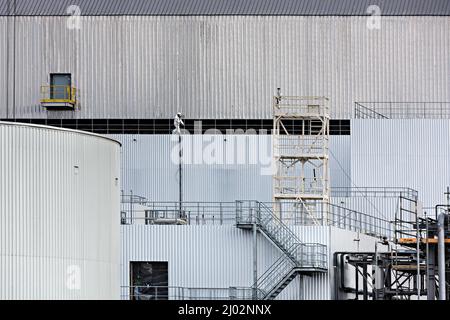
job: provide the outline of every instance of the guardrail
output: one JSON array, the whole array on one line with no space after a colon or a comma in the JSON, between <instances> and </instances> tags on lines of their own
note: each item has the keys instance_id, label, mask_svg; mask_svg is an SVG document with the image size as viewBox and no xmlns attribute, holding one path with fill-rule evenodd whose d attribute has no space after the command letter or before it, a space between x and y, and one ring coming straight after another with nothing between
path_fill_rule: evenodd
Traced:
<instances>
[{"instance_id":1,"label":"guardrail","mask_svg":"<svg viewBox=\"0 0 450 320\"><path fill-rule=\"evenodd\" d=\"M53 85L45 85L41 87L41 103L47 103L62 102L66 103L75 104L77 99L77 88L69 86Z\"/></svg>"},{"instance_id":2,"label":"guardrail","mask_svg":"<svg viewBox=\"0 0 450 320\"><path fill-rule=\"evenodd\" d=\"M249 300L256 299L260 296L257 289L245 287L213 288L192 287L170 286L121 286L121 299L124 300Z\"/></svg>"},{"instance_id":3,"label":"guardrail","mask_svg":"<svg viewBox=\"0 0 450 320\"><path fill-rule=\"evenodd\" d=\"M314 115L320 115L324 117L329 117L329 112L328 99L325 97L308 97L286 96L281 96L279 97L274 97L274 106L273 110L275 115L288 114L293 114L300 113L303 115L311 114Z\"/></svg>"},{"instance_id":4,"label":"guardrail","mask_svg":"<svg viewBox=\"0 0 450 320\"><path fill-rule=\"evenodd\" d=\"M236 224L237 204L241 200L236 202L183 202L181 212L178 202L139 202L131 208L130 203L122 205L121 214L121 225L130 225L177 224L200 225L232 225ZM267 202L260 202L265 206L274 210L279 220L286 225L302 225L306 226L319 225L330 225L343 229L365 233L371 235L376 235L385 236L391 238L393 234L393 226L391 221L368 214L349 209L343 206L329 203L318 203L316 210L312 212L307 210L300 205L288 202L279 203Z\"/></svg>"},{"instance_id":5,"label":"guardrail","mask_svg":"<svg viewBox=\"0 0 450 320\"><path fill-rule=\"evenodd\" d=\"M331 197L367 197L380 198L378 197L387 198L397 198L401 196L411 199L418 199L418 191L411 188L401 187L332 187L331 190Z\"/></svg>"},{"instance_id":6,"label":"guardrail","mask_svg":"<svg viewBox=\"0 0 450 320\"><path fill-rule=\"evenodd\" d=\"M446 119L450 118L450 102L355 102L354 113L355 118L360 119Z\"/></svg>"},{"instance_id":7,"label":"guardrail","mask_svg":"<svg viewBox=\"0 0 450 320\"><path fill-rule=\"evenodd\" d=\"M187 224L194 225L212 225L233 224L235 217L235 202L183 202L180 209L180 202L139 202L136 206L122 205L121 214L121 224L157 224L164 221L168 222L172 221L174 222L182 220Z\"/></svg>"}]
</instances>

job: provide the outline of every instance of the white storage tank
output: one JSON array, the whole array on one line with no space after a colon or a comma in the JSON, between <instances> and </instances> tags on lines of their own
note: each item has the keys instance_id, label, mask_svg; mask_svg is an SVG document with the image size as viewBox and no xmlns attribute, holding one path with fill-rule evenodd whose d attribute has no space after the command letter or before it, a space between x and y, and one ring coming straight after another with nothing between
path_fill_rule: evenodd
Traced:
<instances>
[{"instance_id":1,"label":"white storage tank","mask_svg":"<svg viewBox=\"0 0 450 320\"><path fill-rule=\"evenodd\" d=\"M120 299L120 239L120 159L120 144L114 140L85 132L42 126L14 123L0 122L0 299Z\"/></svg>"}]
</instances>

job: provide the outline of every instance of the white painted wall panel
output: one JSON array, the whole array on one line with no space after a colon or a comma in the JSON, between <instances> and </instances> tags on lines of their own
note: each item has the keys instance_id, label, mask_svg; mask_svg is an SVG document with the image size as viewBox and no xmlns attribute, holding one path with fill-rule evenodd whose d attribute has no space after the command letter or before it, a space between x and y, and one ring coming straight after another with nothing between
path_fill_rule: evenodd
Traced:
<instances>
[{"instance_id":1,"label":"white painted wall panel","mask_svg":"<svg viewBox=\"0 0 450 320\"><path fill-rule=\"evenodd\" d=\"M357 186L386 187L409 187L417 190L424 207L433 207L439 203L445 203L444 193L450 182L450 121L429 119L423 120L402 120L352 120L351 151L351 157L352 179Z\"/></svg>"},{"instance_id":2,"label":"white painted wall panel","mask_svg":"<svg viewBox=\"0 0 450 320\"><path fill-rule=\"evenodd\" d=\"M126 225L121 227L122 241L122 286L129 286L130 280L129 267L131 261L168 261L169 271L169 286L220 288L227 288L231 286L251 286L253 282L253 240L251 231L238 229L232 225L216 226L191 226ZM315 227L295 226L291 228L302 242L315 242L327 245L329 249L329 265L332 265L332 253L336 251L356 251L373 250L376 239L356 233L329 227ZM333 283L328 273L304 277L302 281L298 276L276 299L287 299L326 300L332 298ZM258 238L258 275L262 274L282 253L259 233ZM354 241L359 238L360 242Z\"/></svg>"},{"instance_id":3,"label":"white painted wall panel","mask_svg":"<svg viewBox=\"0 0 450 320\"><path fill-rule=\"evenodd\" d=\"M271 135L265 135L242 136L237 135L223 136L212 136L190 135L194 150L188 159L192 159L191 164L183 165L183 192L185 201L204 201L221 202L249 199L264 201L272 201L272 179L270 167L271 156L270 152L271 144ZM178 141L176 136L174 141L170 135L108 135L122 142L122 188L127 195L132 190L133 194L147 197L150 201L174 201L178 199ZM335 156L330 159L330 172L332 186L349 186L350 166L350 136L330 136L330 148ZM207 147L212 145L218 150L215 163L209 161ZM173 162L171 154L175 155ZM204 148L195 146L202 146L202 140Z\"/></svg>"},{"instance_id":4,"label":"white painted wall panel","mask_svg":"<svg viewBox=\"0 0 450 320\"><path fill-rule=\"evenodd\" d=\"M9 77L8 66L8 37L7 39L8 33L8 29L6 19L0 18L0 30L3 30L5 32L0 32L0 70L2 70L0 77L0 106L1 104L0 111L0 118L6 118L7 114L7 94Z\"/></svg>"},{"instance_id":5,"label":"white painted wall panel","mask_svg":"<svg viewBox=\"0 0 450 320\"><path fill-rule=\"evenodd\" d=\"M0 123L0 299L119 299L119 195L120 145L115 141L96 135L48 127ZM79 287L72 281L79 278Z\"/></svg>"},{"instance_id":6,"label":"white painted wall panel","mask_svg":"<svg viewBox=\"0 0 450 320\"><path fill-rule=\"evenodd\" d=\"M169 269L169 286L220 288L227 288L231 286L250 287L253 283L253 243L251 231L238 229L232 225L220 226L162 226L129 225L121 227L122 239L122 286L129 286L129 261L168 261ZM284 299L298 299L302 296L306 299L328 299L329 294L327 274L304 278L305 290L300 290L298 286L291 284L279 298ZM282 253L263 236L258 234L258 274L260 275L278 259ZM318 242L324 244L328 244L328 227L297 227L295 231L301 240Z\"/></svg>"},{"instance_id":7,"label":"white painted wall panel","mask_svg":"<svg viewBox=\"0 0 450 320\"><path fill-rule=\"evenodd\" d=\"M402 17L382 16L381 29L367 29L367 17L267 16L192 16L188 17L146 16L81 17L81 29L77 31L66 28L67 17L16 17L16 29L15 62L10 69L11 74L15 69L15 80L10 83L9 95L10 111L14 93L16 102L15 114L19 118L39 117L88 118L172 118L177 111L183 111L188 118L271 118L271 98L276 87L281 87L285 95L317 95L330 97L333 118L350 118L355 101L450 101L450 20L446 17ZM80 89L80 110L74 114L70 112L47 115L39 106L39 86L48 82L50 72L73 72L74 85ZM5 74L5 51L0 49L0 74ZM0 17L0 28L6 30L6 19L12 24L12 18ZM5 113L5 96L0 95L1 114ZM13 44L11 32L0 32L10 36L9 46Z\"/></svg>"}]
</instances>

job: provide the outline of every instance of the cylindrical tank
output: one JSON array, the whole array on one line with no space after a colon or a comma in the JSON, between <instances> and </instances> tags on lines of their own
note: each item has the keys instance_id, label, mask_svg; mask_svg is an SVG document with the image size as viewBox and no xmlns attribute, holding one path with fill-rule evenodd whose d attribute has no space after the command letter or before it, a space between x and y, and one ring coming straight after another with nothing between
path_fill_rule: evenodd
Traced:
<instances>
[{"instance_id":1,"label":"cylindrical tank","mask_svg":"<svg viewBox=\"0 0 450 320\"><path fill-rule=\"evenodd\" d=\"M114 140L90 133L51 127L14 123L0 122L0 299L120 299L120 239L120 144Z\"/></svg>"}]
</instances>

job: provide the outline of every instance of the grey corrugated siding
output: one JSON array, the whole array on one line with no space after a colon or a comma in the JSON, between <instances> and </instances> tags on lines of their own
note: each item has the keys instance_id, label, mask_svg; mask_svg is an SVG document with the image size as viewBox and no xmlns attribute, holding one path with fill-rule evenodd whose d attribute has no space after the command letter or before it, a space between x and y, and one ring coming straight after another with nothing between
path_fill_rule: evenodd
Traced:
<instances>
[{"instance_id":1,"label":"grey corrugated siding","mask_svg":"<svg viewBox=\"0 0 450 320\"><path fill-rule=\"evenodd\" d=\"M122 237L122 286L128 286L130 282L129 273L130 261L168 261L170 286L226 288L233 286L240 286L247 287L252 285L253 279L252 233L230 225L222 226L160 226L130 225L121 227ZM373 251L374 245L377 239L353 232L338 229L331 227L314 227L296 226L291 229L303 242L327 244L329 252L329 273L315 274L310 277L303 277L303 284L298 277L279 295L277 299L288 299L323 300L332 299L334 286L334 271L332 265L332 256L335 251ZM281 256L281 252L263 236L258 235L258 275L262 274L277 258ZM347 278L353 279L354 275L349 274Z\"/></svg>"},{"instance_id":2,"label":"grey corrugated siding","mask_svg":"<svg viewBox=\"0 0 450 320\"><path fill-rule=\"evenodd\" d=\"M6 15L14 13L18 15L67 15L66 8L71 5L78 5L81 9L83 15L367 15L367 8L372 5L378 5L384 15L450 15L450 3L445 0L410 0L406 1L400 0L281 0L94 0L0 0L0 15Z\"/></svg>"},{"instance_id":3,"label":"grey corrugated siding","mask_svg":"<svg viewBox=\"0 0 450 320\"><path fill-rule=\"evenodd\" d=\"M119 145L105 138L84 133L54 128L0 122L0 299L119 299L119 252L120 246L119 221L120 209L119 198L120 190L117 181L120 168ZM80 290L71 290L69 284L75 272L71 271L71 266L79 268Z\"/></svg>"},{"instance_id":4,"label":"grey corrugated siding","mask_svg":"<svg viewBox=\"0 0 450 320\"><path fill-rule=\"evenodd\" d=\"M250 287L253 282L252 233L248 231L239 229L231 225L221 226L122 226L122 286L129 286L129 261L168 261L169 271L169 286L224 288L232 286ZM300 291L298 286L292 284L280 295L279 299L330 299L330 286L327 273L304 278L304 289ZM263 236L258 235L258 274L260 275L278 259L282 253ZM329 227L297 227L293 229L302 241L329 245ZM297 278L295 284L299 283Z\"/></svg>"},{"instance_id":5,"label":"grey corrugated siding","mask_svg":"<svg viewBox=\"0 0 450 320\"><path fill-rule=\"evenodd\" d=\"M122 188L126 194L132 190L134 194L146 197L152 201L174 201L178 199L178 160L172 162L171 155L174 151L177 155L177 140L172 141L170 135L111 135L109 136L122 142ZM244 164L228 164L224 163L208 164L184 164L183 169L184 201L233 201L241 199L251 199L263 201L272 201L272 171L261 171L262 168L270 168L270 164L259 163L251 164L248 157ZM336 159L330 160L330 173L332 186L346 187L351 186L347 176L350 175L350 136L330 136L330 148L343 168L349 172L345 175L337 164ZM270 152L271 140L271 135L245 136L234 135L213 137L220 150L224 150L224 158L227 154L225 145L233 139L241 139L245 146L242 152L255 155L262 150L267 150L267 160L271 160ZM250 152L250 140L262 148ZM205 140L204 147L212 143ZM205 137L198 135L194 139L200 139ZM227 138L227 143L222 139Z\"/></svg>"},{"instance_id":6,"label":"grey corrugated siding","mask_svg":"<svg viewBox=\"0 0 450 320\"><path fill-rule=\"evenodd\" d=\"M405 120L398 119L394 120L352 120L351 125L352 129L351 142L351 157L352 179L357 186L389 187L409 187L417 190L424 207L433 207L437 204L445 202L444 192L450 184L450 120L436 120L432 119L420 120L411 119Z\"/></svg>"},{"instance_id":7,"label":"grey corrugated siding","mask_svg":"<svg viewBox=\"0 0 450 320\"><path fill-rule=\"evenodd\" d=\"M444 17L383 17L381 30L368 30L365 17L83 17L80 31L66 29L66 17L21 17L16 19L16 49L14 54L12 36L8 46L5 33L0 32L5 44L0 46L0 74L3 84L0 90L0 115L5 116L7 98L9 107L9 117L13 116L13 93L15 89L16 118L44 118L48 117L79 118L172 118L177 111L182 111L187 118L234 119L270 119L272 115L271 97L278 86L285 95L316 95L330 98L332 117L337 118L351 118L355 101L450 101L450 20ZM48 115L40 106L40 85L48 84L50 72L71 72L74 84L79 90L79 111ZM0 19L0 26L6 31L6 17ZM6 54L8 47L10 53L7 73ZM13 23L6 34L13 35Z\"/></svg>"},{"instance_id":8,"label":"grey corrugated siding","mask_svg":"<svg viewBox=\"0 0 450 320\"><path fill-rule=\"evenodd\" d=\"M351 144L351 140L350 136L336 136L332 135L334 136L330 136L329 147L329 151L330 183L331 187L351 187L351 165L350 156Z\"/></svg>"}]
</instances>

